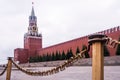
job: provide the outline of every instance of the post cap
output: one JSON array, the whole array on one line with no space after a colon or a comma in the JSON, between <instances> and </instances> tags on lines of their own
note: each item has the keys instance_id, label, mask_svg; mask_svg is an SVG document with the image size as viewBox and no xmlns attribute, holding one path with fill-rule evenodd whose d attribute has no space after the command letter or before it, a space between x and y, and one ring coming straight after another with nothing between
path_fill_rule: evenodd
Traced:
<instances>
[{"instance_id":1,"label":"post cap","mask_svg":"<svg viewBox=\"0 0 120 80\"><path fill-rule=\"evenodd\" d=\"M104 34L102 34L96 33L98 34L93 34L88 37L89 41L88 39L88 43L90 43L90 44L94 42L105 42L106 41L105 37L108 37Z\"/></svg>"},{"instance_id":2,"label":"post cap","mask_svg":"<svg viewBox=\"0 0 120 80\"><path fill-rule=\"evenodd\" d=\"M103 34L93 34L88 37L89 39L98 38L102 38L107 36Z\"/></svg>"},{"instance_id":3,"label":"post cap","mask_svg":"<svg viewBox=\"0 0 120 80\"><path fill-rule=\"evenodd\" d=\"M8 60L12 60L12 57L8 57Z\"/></svg>"}]
</instances>

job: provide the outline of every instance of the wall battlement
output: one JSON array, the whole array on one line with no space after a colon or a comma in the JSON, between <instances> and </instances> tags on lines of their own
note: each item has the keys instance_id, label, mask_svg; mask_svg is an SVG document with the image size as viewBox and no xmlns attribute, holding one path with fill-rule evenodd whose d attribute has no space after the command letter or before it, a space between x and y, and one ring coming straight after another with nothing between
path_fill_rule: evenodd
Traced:
<instances>
[{"instance_id":1,"label":"wall battlement","mask_svg":"<svg viewBox=\"0 0 120 80\"><path fill-rule=\"evenodd\" d=\"M116 26L118 27L111 28L97 33L107 34L111 34L111 33L120 31L120 26Z\"/></svg>"},{"instance_id":2,"label":"wall battlement","mask_svg":"<svg viewBox=\"0 0 120 80\"><path fill-rule=\"evenodd\" d=\"M74 41L81 40L88 39L88 36L92 35L90 34L91 35L82 36L82 37L71 40L60 43L50 46L43 48L43 50L49 48L57 46L64 44L66 44ZM112 34L112 33L120 31L120 26L119 26L105 30L98 32L92 34L94 34L98 33L108 35L108 34Z\"/></svg>"}]
</instances>

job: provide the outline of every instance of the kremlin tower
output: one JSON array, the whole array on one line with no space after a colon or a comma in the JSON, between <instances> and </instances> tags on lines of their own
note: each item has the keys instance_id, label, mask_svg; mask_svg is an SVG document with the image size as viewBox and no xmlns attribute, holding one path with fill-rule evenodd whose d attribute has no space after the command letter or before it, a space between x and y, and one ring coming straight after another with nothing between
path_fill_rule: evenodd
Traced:
<instances>
[{"instance_id":1,"label":"kremlin tower","mask_svg":"<svg viewBox=\"0 0 120 80\"><path fill-rule=\"evenodd\" d=\"M37 17L35 16L34 7L32 6L31 16L30 14L29 19L29 24L28 31L24 36L24 47L25 49L29 49L30 53L31 53L29 57L32 56L34 56L34 51L39 50L37 49L42 49L42 35L38 33L37 21Z\"/></svg>"},{"instance_id":2,"label":"kremlin tower","mask_svg":"<svg viewBox=\"0 0 120 80\"><path fill-rule=\"evenodd\" d=\"M18 62L23 63L28 62L28 59L31 57L33 57L37 55L37 50L43 49L42 48L42 35L38 33L37 21L37 17L35 16L34 7L33 5L32 8L31 15L29 17L29 22L28 31L29 32L25 33L24 38L24 48L18 48L14 50L14 60L16 61L20 61Z\"/></svg>"}]
</instances>

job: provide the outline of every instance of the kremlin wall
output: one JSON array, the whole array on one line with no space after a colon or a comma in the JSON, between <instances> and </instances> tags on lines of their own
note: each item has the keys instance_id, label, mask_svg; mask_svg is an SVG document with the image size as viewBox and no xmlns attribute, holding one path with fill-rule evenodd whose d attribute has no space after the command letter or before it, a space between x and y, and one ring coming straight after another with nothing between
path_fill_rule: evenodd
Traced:
<instances>
[{"instance_id":1,"label":"kremlin wall","mask_svg":"<svg viewBox=\"0 0 120 80\"><path fill-rule=\"evenodd\" d=\"M51 46L41 49L43 50L38 51L38 54L41 55L41 53L54 53L52 52L56 53L57 50L59 52L60 50L61 54L63 50L66 54L68 49L72 49L73 53L76 53L76 50L78 46L80 50L81 48L82 50L82 46L85 45L87 46L88 44L88 37L90 35L88 35L86 36L85 36L75 39L61 43ZM120 36L120 26L116 27L109 29L99 32L96 33L99 33L104 34L114 39L118 40L118 39ZM116 49L112 49L108 47L109 52L110 50L110 55L113 56L114 56L116 51L114 50ZM91 53L88 55L92 56ZM94 32L93 34L95 34Z\"/></svg>"},{"instance_id":2,"label":"kremlin wall","mask_svg":"<svg viewBox=\"0 0 120 80\"><path fill-rule=\"evenodd\" d=\"M42 35L38 33L37 21L37 17L35 15L34 11L34 7L32 6L31 16L30 14L29 19L29 24L28 31L29 32L25 33L24 38L24 48L16 48L14 51L14 59L15 61L19 61L19 63L25 63L29 62L29 58L32 57L40 55L47 54L47 53L49 54L56 53L56 51L60 52L61 54L64 50L65 54L67 51L68 50L72 49L73 53L76 54L76 49L79 48L81 52L81 50L83 45L86 45L87 47L88 43L88 36L90 35L82 36L84 37L79 37L79 38L68 41L61 43L51 46L44 48L42 48ZM118 40L120 36L120 26L116 26L118 27L115 27L102 31L96 33L104 34L114 39ZM115 55L116 49L114 49L107 47L110 53L110 57L111 56L117 55L116 54ZM91 49L89 53L90 57L92 57L91 53ZM95 34L94 32L93 34Z\"/></svg>"}]
</instances>

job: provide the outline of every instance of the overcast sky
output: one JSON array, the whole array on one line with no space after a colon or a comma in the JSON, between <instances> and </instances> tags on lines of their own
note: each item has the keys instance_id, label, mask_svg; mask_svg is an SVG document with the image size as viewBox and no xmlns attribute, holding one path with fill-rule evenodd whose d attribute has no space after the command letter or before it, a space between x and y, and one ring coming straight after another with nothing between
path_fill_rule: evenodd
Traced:
<instances>
[{"instance_id":1,"label":"overcast sky","mask_svg":"<svg viewBox=\"0 0 120 80\"><path fill-rule=\"evenodd\" d=\"M27 31L28 25L28 18L31 12L32 5L32 1L34 2L34 6L35 14L37 17L37 22L40 34L41 33L42 33L43 39L43 47L45 47L56 44L66 41L70 40L93 33L115 27L120 25L120 0L0 0L0 63L5 62L8 56L14 56L14 49L17 48L23 48L23 41L24 33L28 32Z\"/></svg>"}]
</instances>

